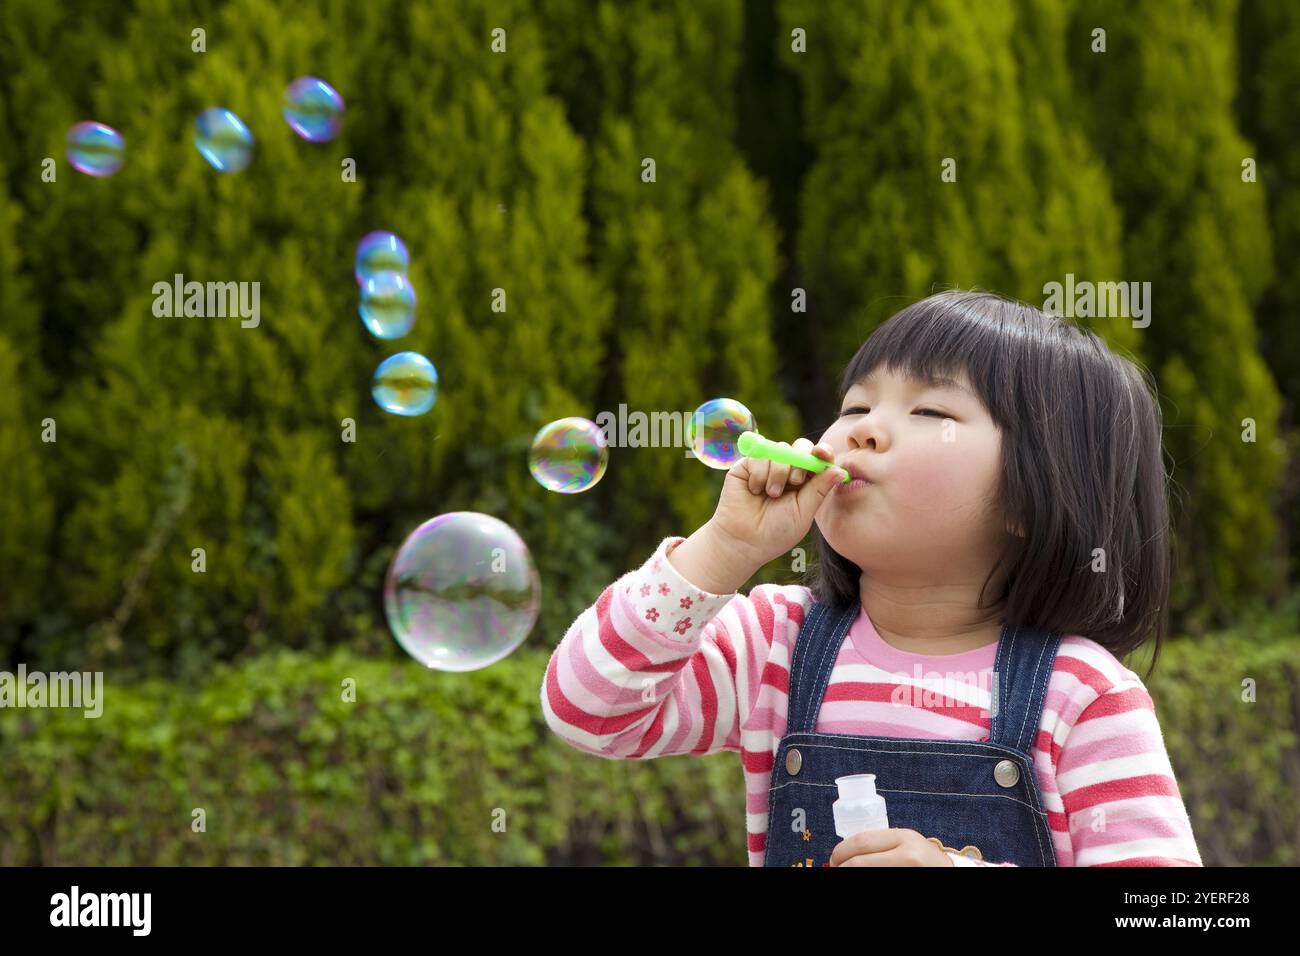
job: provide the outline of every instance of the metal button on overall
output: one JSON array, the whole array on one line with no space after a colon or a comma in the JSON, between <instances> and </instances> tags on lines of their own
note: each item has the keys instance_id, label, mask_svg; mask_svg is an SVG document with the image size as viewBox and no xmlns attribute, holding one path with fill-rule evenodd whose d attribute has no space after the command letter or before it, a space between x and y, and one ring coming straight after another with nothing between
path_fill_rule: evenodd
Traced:
<instances>
[{"instance_id":1,"label":"metal button on overall","mask_svg":"<svg viewBox=\"0 0 1300 956\"><path fill-rule=\"evenodd\" d=\"M1014 787L1019 780L1020 774L1019 769L1014 761L1005 758L997 764L994 770L994 778L999 785L1005 788Z\"/></svg>"},{"instance_id":2,"label":"metal button on overall","mask_svg":"<svg viewBox=\"0 0 1300 956\"><path fill-rule=\"evenodd\" d=\"M791 775L797 775L800 771L802 764L802 757L800 752L797 748L792 748L787 751L785 763L787 772Z\"/></svg>"}]
</instances>

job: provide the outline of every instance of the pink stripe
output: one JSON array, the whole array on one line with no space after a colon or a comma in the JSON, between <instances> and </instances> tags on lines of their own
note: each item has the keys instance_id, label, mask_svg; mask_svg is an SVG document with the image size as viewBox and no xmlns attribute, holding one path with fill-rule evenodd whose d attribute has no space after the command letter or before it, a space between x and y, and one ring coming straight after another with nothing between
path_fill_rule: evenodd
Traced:
<instances>
[{"instance_id":1,"label":"pink stripe","mask_svg":"<svg viewBox=\"0 0 1300 956\"><path fill-rule=\"evenodd\" d=\"M699 743L693 752L699 754L707 752L715 735L718 713L718 693L713 684L708 665L703 654L697 654L692 660L691 674L694 678L694 692L689 707L690 712L695 710L695 700L699 700L698 709L702 717L702 728ZM684 734L678 742L685 739ZM677 750L676 746L669 749Z\"/></svg>"},{"instance_id":2,"label":"pink stripe","mask_svg":"<svg viewBox=\"0 0 1300 956\"><path fill-rule=\"evenodd\" d=\"M673 689L671 698L665 699L661 714L671 706L678 725L673 737L669 739L665 752L670 753L682 752L686 741L693 738L696 731L695 715L702 707L698 704L700 689L689 681L690 673L689 668L686 674L687 681L677 684ZM701 661L702 657L697 655L693 661Z\"/></svg>"},{"instance_id":3,"label":"pink stripe","mask_svg":"<svg viewBox=\"0 0 1300 956\"><path fill-rule=\"evenodd\" d=\"M1108 845L1129 842L1146 838L1165 838L1182 839L1191 835L1184 821L1163 817L1147 817L1128 819L1113 821L1102 817L1105 821L1105 829L1099 833L1091 830L1091 823L1079 831L1081 847L1091 850ZM1094 840L1089 837L1101 837Z\"/></svg>"},{"instance_id":4,"label":"pink stripe","mask_svg":"<svg viewBox=\"0 0 1300 956\"><path fill-rule=\"evenodd\" d=\"M746 726L748 730L770 730L778 738L784 735L786 726L787 714L776 710L770 706L764 705L755 709L748 719Z\"/></svg>"},{"instance_id":5,"label":"pink stripe","mask_svg":"<svg viewBox=\"0 0 1300 956\"><path fill-rule=\"evenodd\" d=\"M575 697L575 702L581 703L586 710L607 709L611 710L628 702L627 690L614 684L601 675L591 660L588 651L588 642L594 638L592 631L581 635L582 639L569 642L569 653L565 659L574 676L586 694L582 697Z\"/></svg>"},{"instance_id":6,"label":"pink stripe","mask_svg":"<svg viewBox=\"0 0 1300 956\"><path fill-rule=\"evenodd\" d=\"M552 655L545 677L545 687L547 698L547 704L552 714L559 720L594 736L598 736L604 723L605 718L584 711L566 698L560 690L556 662L556 655Z\"/></svg>"},{"instance_id":7,"label":"pink stripe","mask_svg":"<svg viewBox=\"0 0 1300 956\"><path fill-rule=\"evenodd\" d=\"M901 712L913 714L918 711L940 717L958 721L982 729L989 725L990 716L986 708L978 705L969 705L961 701L912 685L898 685L879 683L866 683L846 680L829 686L822 703L848 701L879 705ZM932 706L927 704L922 708L914 707L916 701L924 702L931 699L936 703ZM894 703L896 692L900 702Z\"/></svg>"},{"instance_id":8,"label":"pink stripe","mask_svg":"<svg viewBox=\"0 0 1300 956\"><path fill-rule=\"evenodd\" d=\"M1059 772L1074 771L1105 760L1146 754L1157 755L1162 749L1159 737L1141 730L1134 730L1133 732L1101 739L1088 743L1082 743L1072 746L1063 764L1058 763Z\"/></svg>"},{"instance_id":9,"label":"pink stripe","mask_svg":"<svg viewBox=\"0 0 1300 956\"><path fill-rule=\"evenodd\" d=\"M1094 864L1094 866L1101 867L1126 866L1130 867L1139 866L1162 867L1193 867L1201 865L1193 861L1164 857L1139 857L1119 861Z\"/></svg>"}]
</instances>

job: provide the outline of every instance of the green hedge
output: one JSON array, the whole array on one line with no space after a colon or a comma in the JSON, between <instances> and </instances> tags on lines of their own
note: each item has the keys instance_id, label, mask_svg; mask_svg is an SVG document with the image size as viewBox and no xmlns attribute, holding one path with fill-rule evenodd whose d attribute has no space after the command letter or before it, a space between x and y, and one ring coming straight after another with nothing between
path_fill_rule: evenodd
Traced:
<instances>
[{"instance_id":1,"label":"green hedge","mask_svg":"<svg viewBox=\"0 0 1300 956\"><path fill-rule=\"evenodd\" d=\"M1161 655L1156 673L1148 684L1205 865L1227 866L1256 865L1297 866L1300 862L1300 681L1300 629L1295 625L1295 594L1290 598L1288 616L1241 624L1232 631L1173 641ZM1253 702L1247 702L1247 680L1253 682ZM1134 670L1145 674L1145 662Z\"/></svg>"},{"instance_id":2,"label":"green hedge","mask_svg":"<svg viewBox=\"0 0 1300 956\"><path fill-rule=\"evenodd\" d=\"M96 721L62 709L0 712L0 864L418 864L463 865L610 864L745 865L744 782L737 755L723 754L702 759L608 760L580 753L557 739L543 722L538 696L549 651L537 644L481 672L458 675L427 671L406 660L364 658L340 651L319 657L291 651L269 653L218 669L201 687L179 686L155 679L120 687L106 674L103 716ZM1206 865L1300 864L1300 726L1300 634L1252 625L1239 632L1168 644L1149 685ZM1256 703L1242 702L1242 679L1256 680ZM206 832L191 830L193 808L206 812ZM342 700L344 679L356 680L356 703ZM505 832L492 829L495 809L505 810Z\"/></svg>"},{"instance_id":3,"label":"green hedge","mask_svg":"<svg viewBox=\"0 0 1300 956\"><path fill-rule=\"evenodd\" d=\"M549 653L533 647L480 672L459 675L428 671L411 661L360 658L340 651L319 658L293 651L271 653L218 669L202 687L177 686L157 679L120 687L105 675L103 716L92 720L67 710L0 711L0 864L175 865L439 864L446 865L745 863L743 774L734 754L697 760L613 761L578 753L554 736L541 718L539 691ZM356 703L343 702L344 679L355 679ZM206 832L192 831L193 809L206 813ZM505 833L492 828L496 809L505 810Z\"/></svg>"}]
</instances>

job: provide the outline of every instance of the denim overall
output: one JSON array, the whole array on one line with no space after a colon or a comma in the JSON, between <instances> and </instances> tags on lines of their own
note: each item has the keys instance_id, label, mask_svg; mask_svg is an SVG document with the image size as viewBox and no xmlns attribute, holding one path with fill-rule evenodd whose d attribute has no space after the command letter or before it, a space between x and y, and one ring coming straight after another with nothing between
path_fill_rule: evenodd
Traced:
<instances>
[{"instance_id":1,"label":"denim overall","mask_svg":"<svg viewBox=\"0 0 1300 956\"><path fill-rule=\"evenodd\" d=\"M942 846L990 862L1034 866L1056 866L1049 824L1035 776L1031 755L1061 635L1027 627L1004 624L997 648L991 687L991 728L987 742L825 734L813 731L842 641L861 611L856 601L845 609L818 602L813 605L797 638L789 671L789 710L787 731L777 748L769 792L769 814L765 866L828 866L832 851L842 838L836 835L831 804L838 798L836 777L874 773L877 792L885 801L889 827L913 829Z\"/></svg>"}]
</instances>

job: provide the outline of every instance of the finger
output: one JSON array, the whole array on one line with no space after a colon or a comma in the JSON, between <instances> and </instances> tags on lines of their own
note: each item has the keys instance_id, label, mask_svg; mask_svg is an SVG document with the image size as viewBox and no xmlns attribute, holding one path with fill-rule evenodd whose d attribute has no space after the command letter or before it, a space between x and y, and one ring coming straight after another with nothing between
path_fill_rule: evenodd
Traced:
<instances>
[{"instance_id":1,"label":"finger","mask_svg":"<svg viewBox=\"0 0 1300 956\"><path fill-rule=\"evenodd\" d=\"M850 858L866 851L869 845L866 841L866 834L873 831L860 831L845 838L834 847L830 861L832 866L839 865Z\"/></svg>"},{"instance_id":2,"label":"finger","mask_svg":"<svg viewBox=\"0 0 1300 956\"><path fill-rule=\"evenodd\" d=\"M842 483L847 472L838 466L831 466L818 474L798 490L796 499L799 506L800 514L804 512L805 507L810 508L814 514L838 485Z\"/></svg>"},{"instance_id":3,"label":"finger","mask_svg":"<svg viewBox=\"0 0 1300 956\"><path fill-rule=\"evenodd\" d=\"M779 497L785 489L791 470L791 466L783 463L772 461L766 487L768 495L774 498ZM782 441L779 445L785 448L790 448L788 443Z\"/></svg>"},{"instance_id":4,"label":"finger","mask_svg":"<svg viewBox=\"0 0 1300 956\"><path fill-rule=\"evenodd\" d=\"M878 852L859 854L848 859L840 866L869 867L894 867L911 865L899 850L894 849Z\"/></svg>"},{"instance_id":5,"label":"finger","mask_svg":"<svg viewBox=\"0 0 1300 956\"><path fill-rule=\"evenodd\" d=\"M837 852L841 861L863 855L872 855L891 850L901 843L900 831L896 828L876 828L857 832L837 845L832 854L832 865L835 865L834 860Z\"/></svg>"},{"instance_id":6,"label":"finger","mask_svg":"<svg viewBox=\"0 0 1300 956\"><path fill-rule=\"evenodd\" d=\"M916 832L901 828L879 828L859 832L848 838L836 848L844 860L838 865L849 866L905 866L916 865L915 859L910 859L908 849L908 835Z\"/></svg>"},{"instance_id":7,"label":"finger","mask_svg":"<svg viewBox=\"0 0 1300 956\"><path fill-rule=\"evenodd\" d=\"M749 462L748 487L752 494L763 494L768 478L768 474L771 463L768 459L756 458L745 459Z\"/></svg>"},{"instance_id":8,"label":"finger","mask_svg":"<svg viewBox=\"0 0 1300 956\"><path fill-rule=\"evenodd\" d=\"M790 476L790 483L795 486L799 486L805 481L809 474L809 472L801 468L792 468ZM804 438L799 438L793 443L792 448L797 451L804 453L809 453L814 446L810 439Z\"/></svg>"},{"instance_id":9,"label":"finger","mask_svg":"<svg viewBox=\"0 0 1300 956\"><path fill-rule=\"evenodd\" d=\"M834 462L834 452L829 443L822 442L810 448L810 454L819 459L829 462ZM824 473L824 469L818 473L819 474Z\"/></svg>"}]
</instances>

